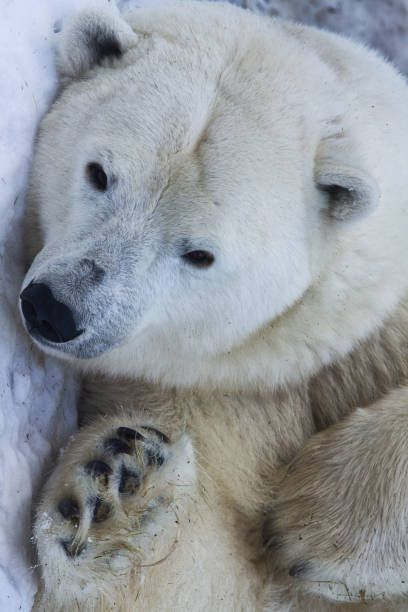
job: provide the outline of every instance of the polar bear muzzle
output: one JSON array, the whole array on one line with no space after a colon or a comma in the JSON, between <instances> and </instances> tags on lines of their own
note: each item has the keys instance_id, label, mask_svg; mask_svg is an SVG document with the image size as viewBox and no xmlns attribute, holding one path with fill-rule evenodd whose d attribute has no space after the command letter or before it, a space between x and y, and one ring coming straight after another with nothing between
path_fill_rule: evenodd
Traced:
<instances>
[{"instance_id":1,"label":"polar bear muzzle","mask_svg":"<svg viewBox=\"0 0 408 612\"><path fill-rule=\"evenodd\" d=\"M55 299L49 287L43 283L37 283L31 282L23 291L20 296L22 310L29 333L55 343L61 343L70 341L82 334L84 330L77 329L72 311L67 305Z\"/></svg>"}]
</instances>

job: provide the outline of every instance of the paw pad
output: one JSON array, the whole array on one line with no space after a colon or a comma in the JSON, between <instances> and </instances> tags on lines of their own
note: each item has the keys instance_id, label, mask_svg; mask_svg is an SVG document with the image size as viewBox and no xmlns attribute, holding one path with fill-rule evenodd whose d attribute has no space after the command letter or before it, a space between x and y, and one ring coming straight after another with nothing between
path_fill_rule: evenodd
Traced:
<instances>
[{"instance_id":1,"label":"paw pad","mask_svg":"<svg viewBox=\"0 0 408 612\"><path fill-rule=\"evenodd\" d=\"M141 482L140 475L136 471L128 469L126 466L122 465L120 474L119 493L123 494L128 495L134 494L140 486Z\"/></svg>"},{"instance_id":2,"label":"paw pad","mask_svg":"<svg viewBox=\"0 0 408 612\"><path fill-rule=\"evenodd\" d=\"M84 468L86 473L90 475L93 480L103 483L106 488L109 482L109 477L113 471L111 467L105 463L98 460L94 460L87 463Z\"/></svg>"},{"instance_id":3,"label":"paw pad","mask_svg":"<svg viewBox=\"0 0 408 612\"><path fill-rule=\"evenodd\" d=\"M160 449L153 446L154 447L148 448L146 448L145 451L146 462L149 467L155 465L159 467L164 463L165 459L163 455L160 451Z\"/></svg>"},{"instance_id":4,"label":"paw pad","mask_svg":"<svg viewBox=\"0 0 408 612\"><path fill-rule=\"evenodd\" d=\"M99 497L98 497L93 500L89 503L93 506L93 513L92 520L97 523L107 520L111 516L113 509L111 505L106 501Z\"/></svg>"},{"instance_id":5,"label":"paw pad","mask_svg":"<svg viewBox=\"0 0 408 612\"><path fill-rule=\"evenodd\" d=\"M85 493L84 498L80 501L75 494L62 499L58 505L58 510L63 519L67 521L63 529L71 530L72 538L58 539L68 558L78 557L87 547L87 534L93 525L104 522L118 515L122 521L121 503L125 504L124 508L126 513L127 504L134 503L130 498L139 492L146 477L156 469L161 467L168 458L169 452L165 445L170 444L170 438L152 426L141 426L138 430L124 426L110 431L106 438L101 438L94 448L95 458L83 463L78 471L79 483ZM137 520L138 528L159 503L159 497L153 502L149 502L146 513Z\"/></svg>"},{"instance_id":6,"label":"paw pad","mask_svg":"<svg viewBox=\"0 0 408 612\"><path fill-rule=\"evenodd\" d=\"M116 432L119 438L120 438L129 442L134 440L138 440L143 441L145 439L143 435L137 431L128 427L119 427Z\"/></svg>"},{"instance_id":7,"label":"paw pad","mask_svg":"<svg viewBox=\"0 0 408 612\"><path fill-rule=\"evenodd\" d=\"M121 454L131 454L132 450L130 446L118 438L110 438L105 441L104 446L105 450L114 456Z\"/></svg>"},{"instance_id":8,"label":"paw pad","mask_svg":"<svg viewBox=\"0 0 408 612\"><path fill-rule=\"evenodd\" d=\"M60 501L58 505L58 509L63 518L68 519L80 519L80 512L77 503L70 499L67 498Z\"/></svg>"}]
</instances>

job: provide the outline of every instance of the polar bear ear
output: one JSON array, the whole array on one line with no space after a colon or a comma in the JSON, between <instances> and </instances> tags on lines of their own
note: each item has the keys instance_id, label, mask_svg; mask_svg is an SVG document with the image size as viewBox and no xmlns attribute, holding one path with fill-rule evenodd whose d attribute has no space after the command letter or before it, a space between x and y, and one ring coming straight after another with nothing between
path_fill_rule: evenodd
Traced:
<instances>
[{"instance_id":1,"label":"polar bear ear","mask_svg":"<svg viewBox=\"0 0 408 612\"><path fill-rule=\"evenodd\" d=\"M321 142L316 156L315 169L315 181L319 188L327 194L326 206L325 210L332 219L341 222L355 222L371 213L378 204L380 195L378 186L374 178L365 170L355 154L355 148L350 142L340 137L329 137Z\"/></svg>"},{"instance_id":2,"label":"polar bear ear","mask_svg":"<svg viewBox=\"0 0 408 612\"><path fill-rule=\"evenodd\" d=\"M70 19L63 29L57 57L57 66L61 77L70 79L79 77L83 75L94 66L100 64L107 59L118 59L130 48L137 44L138 38L129 25L115 12L95 9L81 12Z\"/></svg>"}]
</instances>

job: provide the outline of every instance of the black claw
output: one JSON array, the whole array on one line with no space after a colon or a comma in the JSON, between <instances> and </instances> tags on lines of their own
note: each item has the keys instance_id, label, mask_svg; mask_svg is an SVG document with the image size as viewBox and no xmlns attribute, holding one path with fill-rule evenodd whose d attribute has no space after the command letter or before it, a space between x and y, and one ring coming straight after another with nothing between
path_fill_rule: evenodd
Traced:
<instances>
[{"instance_id":1,"label":"black claw","mask_svg":"<svg viewBox=\"0 0 408 612\"><path fill-rule=\"evenodd\" d=\"M90 502L94 507L92 520L97 523L104 521L109 518L112 512L112 506L101 498L97 497Z\"/></svg>"},{"instance_id":2,"label":"black claw","mask_svg":"<svg viewBox=\"0 0 408 612\"><path fill-rule=\"evenodd\" d=\"M70 518L71 519L75 518L76 519L80 519L80 512L77 503L70 499L67 498L60 501L58 505L58 509L62 516L66 519Z\"/></svg>"},{"instance_id":3,"label":"black claw","mask_svg":"<svg viewBox=\"0 0 408 612\"><path fill-rule=\"evenodd\" d=\"M150 448L146 448L145 450L146 462L148 466L150 466L154 465L159 466L163 465L163 464L165 460L164 456L156 449Z\"/></svg>"},{"instance_id":4,"label":"black claw","mask_svg":"<svg viewBox=\"0 0 408 612\"><path fill-rule=\"evenodd\" d=\"M307 561L301 561L296 563L291 567L289 571L289 575L293 577L297 577L301 576L305 574L309 571L311 566L309 562Z\"/></svg>"},{"instance_id":5,"label":"black claw","mask_svg":"<svg viewBox=\"0 0 408 612\"><path fill-rule=\"evenodd\" d=\"M144 429L157 435L161 441L167 444L169 444L171 442L169 437L165 435L165 434L153 427L149 426L142 426L143 428Z\"/></svg>"},{"instance_id":6,"label":"black claw","mask_svg":"<svg viewBox=\"0 0 408 612\"><path fill-rule=\"evenodd\" d=\"M103 462L98 460L92 460L85 465L85 471L94 478L100 477L101 475L105 476L106 483L109 475L112 474L112 470L110 466Z\"/></svg>"},{"instance_id":7,"label":"black claw","mask_svg":"<svg viewBox=\"0 0 408 612\"><path fill-rule=\"evenodd\" d=\"M111 438L106 440L104 444L106 450L110 452L111 454L115 455L123 453L127 454L131 454L132 450L128 444L117 438Z\"/></svg>"},{"instance_id":8,"label":"black claw","mask_svg":"<svg viewBox=\"0 0 408 612\"><path fill-rule=\"evenodd\" d=\"M60 543L68 557L73 558L74 558L80 555L86 548L86 544L76 545L73 544L73 541L61 540Z\"/></svg>"},{"instance_id":9,"label":"black claw","mask_svg":"<svg viewBox=\"0 0 408 612\"><path fill-rule=\"evenodd\" d=\"M276 549L281 547L283 543L283 539L282 535L274 534L265 541L264 544L265 548L269 548Z\"/></svg>"},{"instance_id":10,"label":"black claw","mask_svg":"<svg viewBox=\"0 0 408 612\"><path fill-rule=\"evenodd\" d=\"M135 493L140 486L140 477L138 473L129 469L122 465L120 476L119 493L130 495Z\"/></svg>"},{"instance_id":11,"label":"black claw","mask_svg":"<svg viewBox=\"0 0 408 612\"><path fill-rule=\"evenodd\" d=\"M117 430L117 435L125 440L129 442L134 440L138 440L142 441L145 439L143 435L137 431L133 429L126 427L119 427Z\"/></svg>"}]
</instances>

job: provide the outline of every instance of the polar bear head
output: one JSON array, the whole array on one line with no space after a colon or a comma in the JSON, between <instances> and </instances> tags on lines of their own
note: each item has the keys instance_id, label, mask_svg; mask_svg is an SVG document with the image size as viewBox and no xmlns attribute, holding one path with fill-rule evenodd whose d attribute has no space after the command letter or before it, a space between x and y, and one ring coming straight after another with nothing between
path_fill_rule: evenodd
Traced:
<instances>
[{"instance_id":1,"label":"polar bear head","mask_svg":"<svg viewBox=\"0 0 408 612\"><path fill-rule=\"evenodd\" d=\"M305 300L335 258L342 236L376 207L380 192L341 117L345 101L334 73L310 51L299 52L299 43L281 23L272 25L233 7L189 4L139 10L127 23L116 14L94 11L78 14L64 30L57 61L62 84L55 102L40 126L28 198L32 223L38 223L41 236L38 252L24 280L20 303L24 324L36 343L47 352L80 362L82 367L189 384L231 374L233 367L227 365L249 341L280 325L285 316ZM246 369L234 370L235 379L251 369L248 350L245 358Z\"/></svg>"}]
</instances>

